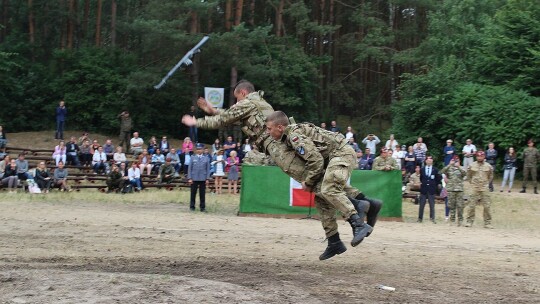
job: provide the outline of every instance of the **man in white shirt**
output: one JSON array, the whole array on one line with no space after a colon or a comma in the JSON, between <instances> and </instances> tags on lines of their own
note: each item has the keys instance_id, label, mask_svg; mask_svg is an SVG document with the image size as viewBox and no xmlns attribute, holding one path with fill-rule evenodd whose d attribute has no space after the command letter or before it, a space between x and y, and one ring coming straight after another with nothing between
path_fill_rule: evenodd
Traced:
<instances>
[{"instance_id":1,"label":"man in white shirt","mask_svg":"<svg viewBox=\"0 0 540 304\"><path fill-rule=\"evenodd\" d=\"M133 134L133 138L131 138L130 143L130 152L134 154L135 157L139 157L137 156L142 153L144 141L143 139L139 137L139 133L138 132L134 132Z\"/></svg>"},{"instance_id":2,"label":"man in white shirt","mask_svg":"<svg viewBox=\"0 0 540 304\"><path fill-rule=\"evenodd\" d=\"M367 146L365 147L370 149L370 151L377 151L376 149L376 145L381 142L379 138L375 135L373 134L369 134L361 141Z\"/></svg>"},{"instance_id":3,"label":"man in white shirt","mask_svg":"<svg viewBox=\"0 0 540 304\"><path fill-rule=\"evenodd\" d=\"M109 170L109 166L107 160L107 156L105 152L103 151L103 147L99 146L98 150L94 153L92 163L95 174L98 174L100 170L101 170L103 174L107 174Z\"/></svg>"},{"instance_id":4,"label":"man in white shirt","mask_svg":"<svg viewBox=\"0 0 540 304\"><path fill-rule=\"evenodd\" d=\"M465 171L467 171L468 166L472 164L474 162L474 158L473 157L477 151L477 150L471 139L467 139L466 141L466 145L463 147L462 152L464 156L463 165Z\"/></svg>"}]
</instances>

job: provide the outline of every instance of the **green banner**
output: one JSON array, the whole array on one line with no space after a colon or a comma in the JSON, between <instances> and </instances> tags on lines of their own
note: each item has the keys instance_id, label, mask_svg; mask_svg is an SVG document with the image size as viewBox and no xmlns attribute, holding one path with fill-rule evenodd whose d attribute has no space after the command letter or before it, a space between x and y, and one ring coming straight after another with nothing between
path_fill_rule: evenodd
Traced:
<instances>
[{"instance_id":1,"label":"green banner","mask_svg":"<svg viewBox=\"0 0 540 304\"><path fill-rule=\"evenodd\" d=\"M242 181L240 207L239 212L243 214L255 213L260 214L274 214L278 215L295 214L303 215L308 213L308 208L304 207L293 207L289 206L290 194L290 178L277 167L271 166L254 166L244 165L242 168ZM379 216L382 217L397 217L401 218L402 212L401 172L396 170L389 172L376 171L354 170L351 179L351 185L361 190L366 196L382 200L384 204ZM312 208L312 213L316 214L316 209Z\"/></svg>"}]
</instances>

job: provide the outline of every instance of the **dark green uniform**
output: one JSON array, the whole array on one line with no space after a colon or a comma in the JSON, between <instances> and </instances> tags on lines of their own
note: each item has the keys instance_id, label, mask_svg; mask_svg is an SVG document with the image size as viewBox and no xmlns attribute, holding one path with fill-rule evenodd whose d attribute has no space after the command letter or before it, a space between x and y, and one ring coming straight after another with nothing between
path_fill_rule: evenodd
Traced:
<instances>
[{"instance_id":1,"label":"dark green uniform","mask_svg":"<svg viewBox=\"0 0 540 304\"><path fill-rule=\"evenodd\" d=\"M174 166L170 163L168 164L166 163L161 166L160 167L158 177L159 175L158 182L159 184L164 183L170 183L174 178L174 176L176 172ZM167 178L166 175L170 175Z\"/></svg>"},{"instance_id":2,"label":"dark green uniform","mask_svg":"<svg viewBox=\"0 0 540 304\"><path fill-rule=\"evenodd\" d=\"M466 172L461 166L449 165L444 168L441 171L442 174L446 174L448 181L446 187L448 194L448 205L450 209L450 222L455 222L456 218L456 212L457 210L458 224L460 227L463 221L464 197L463 199L464 183L463 183Z\"/></svg>"},{"instance_id":3,"label":"dark green uniform","mask_svg":"<svg viewBox=\"0 0 540 304\"><path fill-rule=\"evenodd\" d=\"M537 188L537 165L540 160L540 153L537 148L533 147L527 147L523 153L524 166L523 175L523 188L526 188L529 177L530 176L533 184L533 188Z\"/></svg>"}]
</instances>

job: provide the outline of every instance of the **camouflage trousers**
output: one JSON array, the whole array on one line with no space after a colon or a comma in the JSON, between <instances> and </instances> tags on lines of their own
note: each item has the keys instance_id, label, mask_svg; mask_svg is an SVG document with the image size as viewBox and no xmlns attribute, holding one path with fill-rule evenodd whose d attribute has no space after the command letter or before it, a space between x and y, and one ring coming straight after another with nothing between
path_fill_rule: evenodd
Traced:
<instances>
[{"instance_id":1,"label":"camouflage trousers","mask_svg":"<svg viewBox=\"0 0 540 304\"><path fill-rule=\"evenodd\" d=\"M483 211L484 225L490 225L492 220L491 211L491 200L489 194L485 191L473 191L471 195L470 199L468 203L468 207L467 222L473 224L475 217L475 208L477 204L482 204L484 208Z\"/></svg>"},{"instance_id":2,"label":"camouflage trousers","mask_svg":"<svg viewBox=\"0 0 540 304\"><path fill-rule=\"evenodd\" d=\"M533 167L524 167L523 176L523 188L527 187L527 184L529 179L529 175L530 175L534 189L535 188L537 187L537 167L535 166Z\"/></svg>"},{"instance_id":3,"label":"camouflage trousers","mask_svg":"<svg viewBox=\"0 0 540 304\"><path fill-rule=\"evenodd\" d=\"M450 210L450 222L455 222L456 218L456 210L457 212L458 223L461 224L463 221L463 213L464 207L463 192L461 191L449 191L448 194L448 206Z\"/></svg>"}]
</instances>

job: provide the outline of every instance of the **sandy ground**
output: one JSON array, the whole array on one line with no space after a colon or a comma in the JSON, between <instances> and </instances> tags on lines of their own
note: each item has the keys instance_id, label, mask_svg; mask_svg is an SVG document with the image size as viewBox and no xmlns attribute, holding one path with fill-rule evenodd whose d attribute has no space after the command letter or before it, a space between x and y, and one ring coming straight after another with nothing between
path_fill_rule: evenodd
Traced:
<instances>
[{"instance_id":1,"label":"sandy ground","mask_svg":"<svg viewBox=\"0 0 540 304\"><path fill-rule=\"evenodd\" d=\"M8 195L3 194L0 211L0 303L538 303L540 298L540 235L537 229L493 229L453 227L442 223L379 222L373 234L359 246L329 260L320 262L317 257L325 247L319 221L313 220L251 218L187 211L185 205L173 203L36 202L10 201ZM350 227L343 221L340 227L343 240L351 239ZM378 284L396 287L394 292L377 289Z\"/></svg>"}]
</instances>

